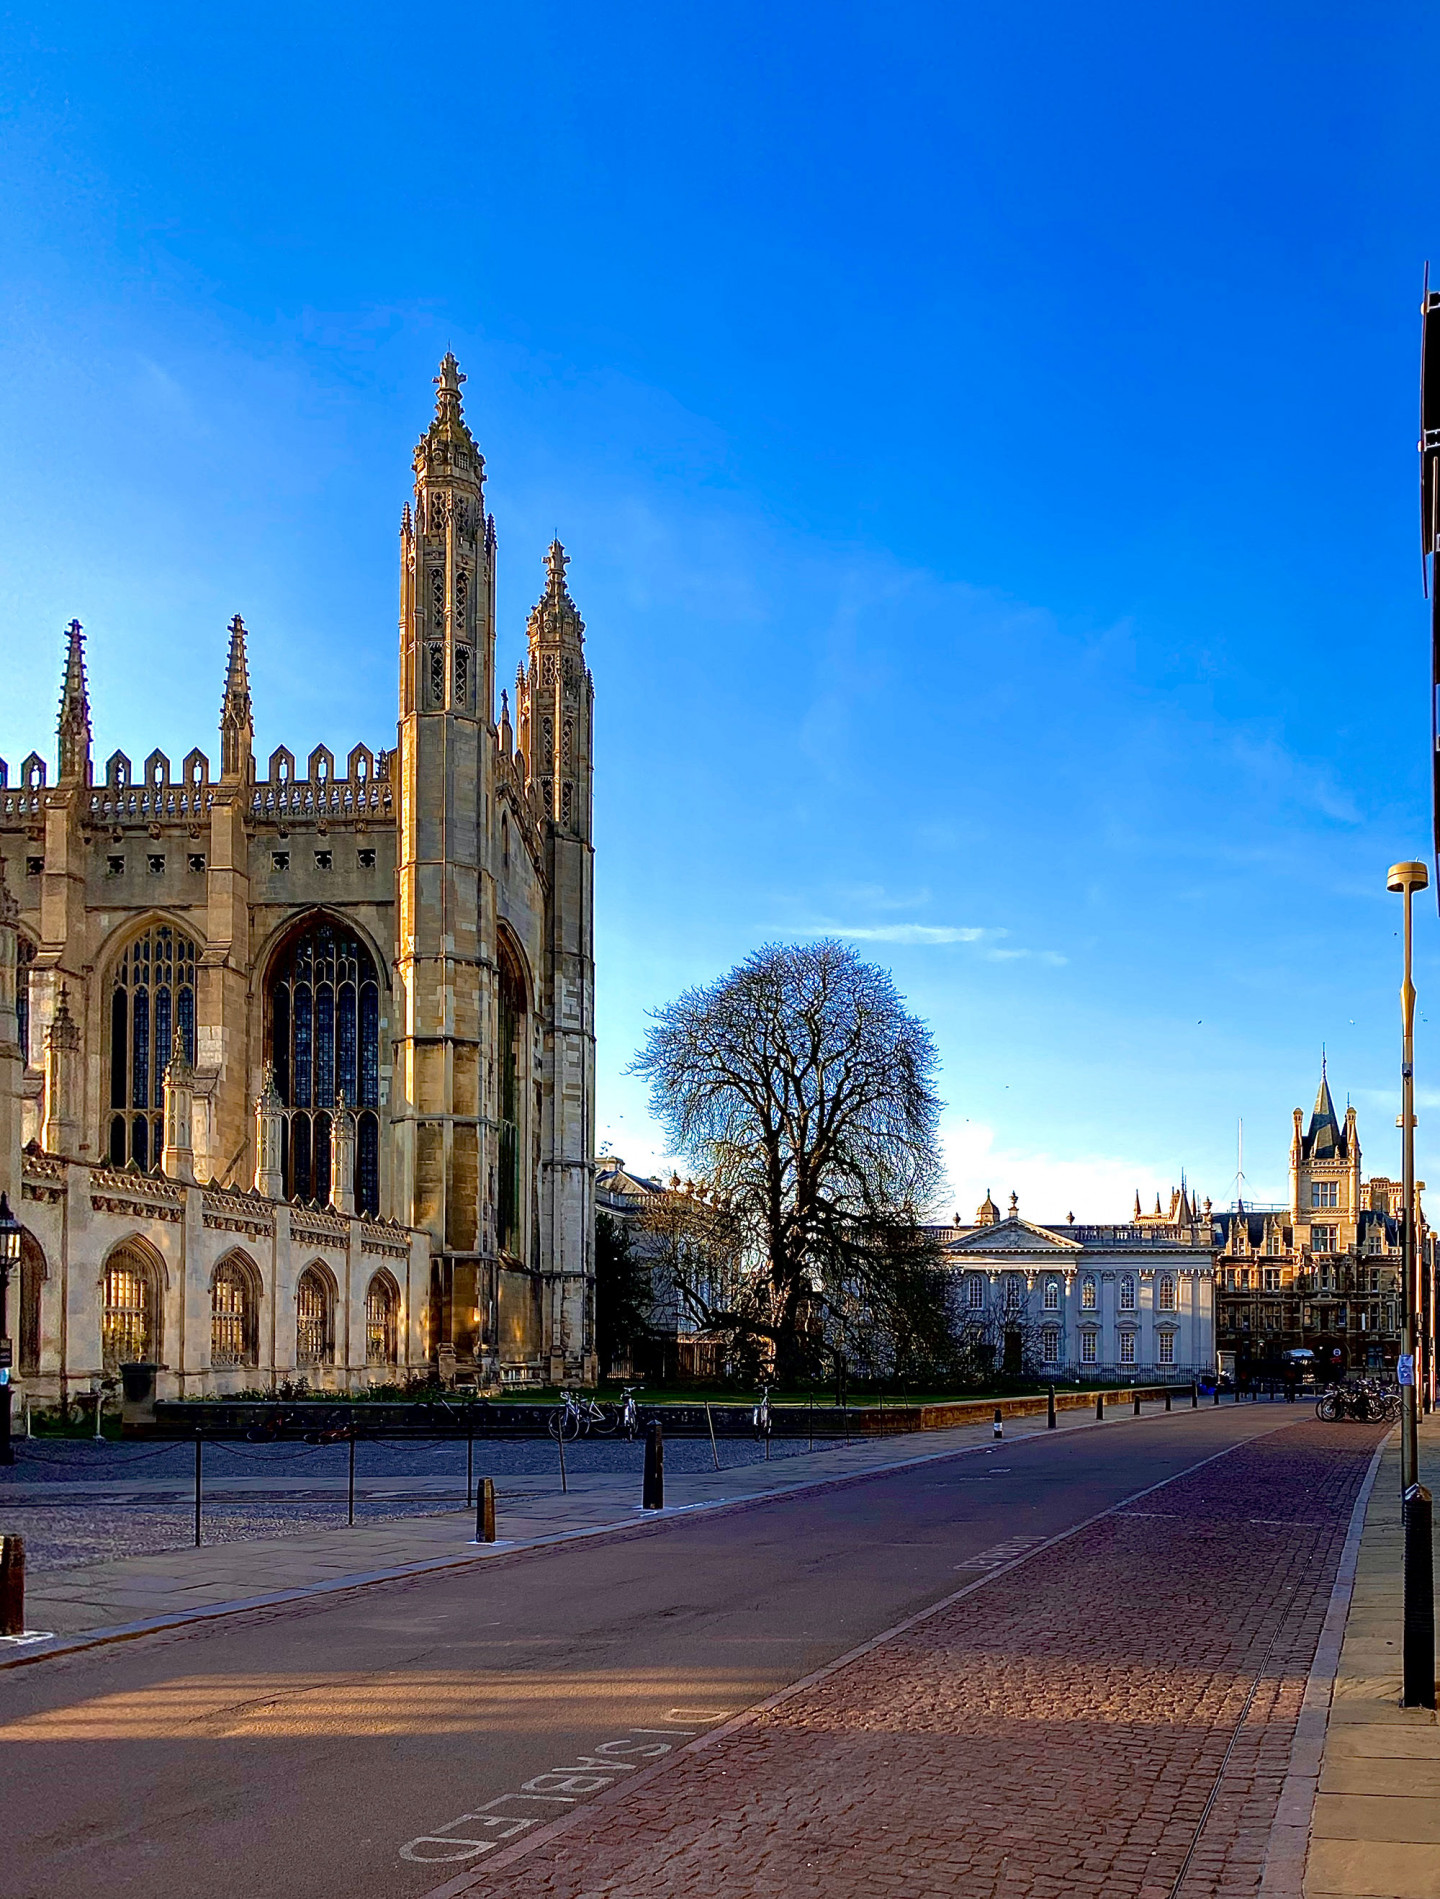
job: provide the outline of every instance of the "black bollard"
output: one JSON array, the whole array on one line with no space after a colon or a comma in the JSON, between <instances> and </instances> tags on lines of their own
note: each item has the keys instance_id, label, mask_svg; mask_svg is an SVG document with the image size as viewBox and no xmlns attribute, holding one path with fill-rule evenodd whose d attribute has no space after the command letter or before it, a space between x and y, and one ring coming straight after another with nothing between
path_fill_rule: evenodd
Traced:
<instances>
[{"instance_id":1,"label":"black bollard","mask_svg":"<svg viewBox=\"0 0 1440 1899\"><path fill-rule=\"evenodd\" d=\"M1165 1402L1165 1410L1168 1415L1172 1410L1172 1395L1170 1389L1167 1387L1164 1394Z\"/></svg>"},{"instance_id":2,"label":"black bollard","mask_svg":"<svg viewBox=\"0 0 1440 1899\"><path fill-rule=\"evenodd\" d=\"M1052 1382L1047 1389L1047 1428L1052 1430L1057 1428L1057 1420L1055 1387Z\"/></svg>"},{"instance_id":3,"label":"black bollard","mask_svg":"<svg viewBox=\"0 0 1440 1899\"><path fill-rule=\"evenodd\" d=\"M1133 1395L1133 1414L1137 1417L1141 1416L1141 1398L1140 1393L1137 1389Z\"/></svg>"},{"instance_id":4,"label":"black bollard","mask_svg":"<svg viewBox=\"0 0 1440 1899\"><path fill-rule=\"evenodd\" d=\"M354 1526L355 1489L355 1433L353 1423L349 1431L348 1454L347 1517L347 1525Z\"/></svg>"},{"instance_id":5,"label":"black bollard","mask_svg":"<svg viewBox=\"0 0 1440 1899\"><path fill-rule=\"evenodd\" d=\"M1430 1491L1417 1483L1406 1490L1403 1509L1404 1531L1403 1691L1402 1707L1436 1708L1435 1679L1435 1625L1432 1536L1432 1499Z\"/></svg>"},{"instance_id":6,"label":"black bollard","mask_svg":"<svg viewBox=\"0 0 1440 1899\"><path fill-rule=\"evenodd\" d=\"M1000 1440L1003 1436L1003 1422L1001 1408L995 1407L993 1417L993 1439Z\"/></svg>"},{"instance_id":7,"label":"black bollard","mask_svg":"<svg viewBox=\"0 0 1440 1899\"><path fill-rule=\"evenodd\" d=\"M194 1547L200 1548L202 1540L202 1497L203 1475L203 1437L197 1432L195 1442L193 1525Z\"/></svg>"},{"instance_id":8,"label":"black bollard","mask_svg":"<svg viewBox=\"0 0 1440 1899\"><path fill-rule=\"evenodd\" d=\"M1103 1421L1105 1416L1104 1409L1104 1392L1097 1392L1096 1399L1096 1409L1095 1413L1097 1421Z\"/></svg>"},{"instance_id":9,"label":"black bollard","mask_svg":"<svg viewBox=\"0 0 1440 1899\"><path fill-rule=\"evenodd\" d=\"M1191 1388L1192 1408L1198 1408L1199 1400L1199 1394L1198 1380L1192 1380Z\"/></svg>"},{"instance_id":10,"label":"black bollard","mask_svg":"<svg viewBox=\"0 0 1440 1899\"><path fill-rule=\"evenodd\" d=\"M24 1633L25 1623L24 1597L25 1587L24 1537L12 1534L0 1536L0 1636L19 1636Z\"/></svg>"},{"instance_id":11,"label":"black bollard","mask_svg":"<svg viewBox=\"0 0 1440 1899\"><path fill-rule=\"evenodd\" d=\"M475 1541L479 1543L494 1542L496 1538L495 1517L495 1493L493 1480L489 1477L481 1479L475 1493L476 1505L476 1526Z\"/></svg>"},{"instance_id":12,"label":"black bollard","mask_svg":"<svg viewBox=\"0 0 1440 1899\"><path fill-rule=\"evenodd\" d=\"M663 1436L660 1422L652 1418L646 1428L644 1471L642 1493L642 1507L646 1509L663 1509Z\"/></svg>"},{"instance_id":13,"label":"black bollard","mask_svg":"<svg viewBox=\"0 0 1440 1899\"><path fill-rule=\"evenodd\" d=\"M1213 1400L1214 1406L1219 1407L1221 1400L1221 1392L1218 1378L1214 1388Z\"/></svg>"}]
</instances>

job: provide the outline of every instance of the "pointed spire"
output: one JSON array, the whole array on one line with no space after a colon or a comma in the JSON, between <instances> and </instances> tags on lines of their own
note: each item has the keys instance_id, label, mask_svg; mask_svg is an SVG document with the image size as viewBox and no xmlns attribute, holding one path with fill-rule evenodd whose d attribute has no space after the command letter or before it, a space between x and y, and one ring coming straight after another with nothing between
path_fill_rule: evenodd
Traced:
<instances>
[{"instance_id":1,"label":"pointed spire","mask_svg":"<svg viewBox=\"0 0 1440 1899\"><path fill-rule=\"evenodd\" d=\"M1310 1158L1332 1156L1342 1148L1340 1129L1328 1083L1326 1059L1322 1048L1322 1070L1314 1107L1305 1143L1306 1152Z\"/></svg>"},{"instance_id":2,"label":"pointed spire","mask_svg":"<svg viewBox=\"0 0 1440 1899\"><path fill-rule=\"evenodd\" d=\"M425 436L417 447L415 461L416 474L448 474L456 467L483 480L484 458L479 453L464 417L461 389L466 380L452 352L447 351L434 382L437 390L435 416ZM474 466L468 464L464 455L453 455L456 448L474 455ZM430 465L437 452L443 468Z\"/></svg>"},{"instance_id":3,"label":"pointed spire","mask_svg":"<svg viewBox=\"0 0 1440 1899\"><path fill-rule=\"evenodd\" d=\"M58 723L59 747L58 782L88 782L90 777L91 726L84 658L83 631L79 620L72 620L68 629L67 654Z\"/></svg>"},{"instance_id":4,"label":"pointed spire","mask_svg":"<svg viewBox=\"0 0 1440 1899\"><path fill-rule=\"evenodd\" d=\"M252 773L253 719L248 675L247 634L243 619L237 613L231 620L226 676L220 722L222 780L247 780Z\"/></svg>"},{"instance_id":5,"label":"pointed spire","mask_svg":"<svg viewBox=\"0 0 1440 1899\"><path fill-rule=\"evenodd\" d=\"M1140 1196L1136 1188L1134 1199L1134 1206L1133 1217L1137 1222L1142 1216L1142 1210Z\"/></svg>"},{"instance_id":6,"label":"pointed spire","mask_svg":"<svg viewBox=\"0 0 1440 1899\"><path fill-rule=\"evenodd\" d=\"M547 579L544 592L530 614L527 632L532 648L537 642L556 641L582 646L585 627L566 584L566 570L571 561L557 537L552 540L545 557Z\"/></svg>"}]
</instances>

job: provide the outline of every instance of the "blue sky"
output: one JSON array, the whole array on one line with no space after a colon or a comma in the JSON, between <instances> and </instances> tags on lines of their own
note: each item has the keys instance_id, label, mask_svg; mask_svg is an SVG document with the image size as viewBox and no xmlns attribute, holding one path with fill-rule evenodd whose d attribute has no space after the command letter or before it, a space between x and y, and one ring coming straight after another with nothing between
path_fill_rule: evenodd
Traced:
<instances>
[{"instance_id":1,"label":"blue sky","mask_svg":"<svg viewBox=\"0 0 1440 1899\"><path fill-rule=\"evenodd\" d=\"M1035 1217L1113 1217L1187 1173L1217 1203L1233 1194L1239 1117L1250 1192L1283 1196L1290 1107L1312 1100L1323 1041L1337 1098L1357 1101L1368 1168L1396 1172L1397 910L1383 873L1428 840L1427 625L1417 558L1414 443L1420 266L1440 237L1423 80L1438 34L1420 5L972 6L513 4L406 15L373 6L103 7L9 7L0 45L0 755L52 750L63 624L78 615L88 631L97 752L213 747L228 617L251 626L259 751L388 742L394 722L395 529L439 354L456 349L500 527L501 678L513 671L550 534L566 540L596 679L600 1128L634 1165L658 1154L639 1088L623 1074L652 1006L772 938L834 930L886 964L938 1036L954 1205L1012 1191ZM1439 1178L1440 1037L1421 1019L1421 1169ZM1440 978L1433 907L1418 934L1422 1013Z\"/></svg>"}]
</instances>

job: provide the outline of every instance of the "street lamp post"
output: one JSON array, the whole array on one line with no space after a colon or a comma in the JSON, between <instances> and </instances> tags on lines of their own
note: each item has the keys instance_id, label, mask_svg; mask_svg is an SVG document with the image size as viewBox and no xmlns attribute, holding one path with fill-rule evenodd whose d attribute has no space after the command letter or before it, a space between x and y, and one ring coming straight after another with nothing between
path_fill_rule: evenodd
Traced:
<instances>
[{"instance_id":1,"label":"street lamp post","mask_svg":"<svg viewBox=\"0 0 1440 1899\"><path fill-rule=\"evenodd\" d=\"M1418 1481L1418 1389L1419 1281L1414 1176L1414 1116L1413 1034L1416 993L1412 978L1412 902L1414 893L1428 888L1428 873L1424 862L1406 861L1390 867L1386 888L1403 896L1402 1061L1402 1321L1401 1360L1408 1360L1408 1383L1404 1363L1401 1368L1401 1496Z\"/></svg>"},{"instance_id":2,"label":"street lamp post","mask_svg":"<svg viewBox=\"0 0 1440 1899\"><path fill-rule=\"evenodd\" d=\"M0 1191L0 1464L13 1465L14 1455L11 1440L11 1423L13 1350L8 1329L8 1296L12 1270L19 1264L21 1245L21 1226L11 1211L5 1194Z\"/></svg>"}]
</instances>

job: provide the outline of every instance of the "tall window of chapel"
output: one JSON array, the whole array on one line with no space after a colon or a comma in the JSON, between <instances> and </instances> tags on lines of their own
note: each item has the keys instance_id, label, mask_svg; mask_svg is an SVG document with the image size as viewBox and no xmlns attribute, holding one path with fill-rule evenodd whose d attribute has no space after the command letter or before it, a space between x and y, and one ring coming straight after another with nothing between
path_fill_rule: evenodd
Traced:
<instances>
[{"instance_id":1,"label":"tall window of chapel","mask_svg":"<svg viewBox=\"0 0 1440 1899\"><path fill-rule=\"evenodd\" d=\"M500 1250L517 1257L522 1244L521 1162L522 1052L526 1025L525 986L506 945L501 944L498 1009L498 1094L499 1144L496 1217L497 1243Z\"/></svg>"},{"instance_id":2,"label":"tall window of chapel","mask_svg":"<svg viewBox=\"0 0 1440 1899\"><path fill-rule=\"evenodd\" d=\"M38 1047L32 1050L30 1044L30 1022L31 1018L29 986L32 967L36 952L36 945L23 935L19 935L17 942L17 984L16 988L17 1038L23 1066L37 1067L41 1066L41 1052Z\"/></svg>"},{"instance_id":3,"label":"tall window of chapel","mask_svg":"<svg viewBox=\"0 0 1440 1899\"><path fill-rule=\"evenodd\" d=\"M156 925L129 942L116 964L110 982L109 1037L109 1110L105 1144L111 1164L120 1167L132 1162L146 1171L157 1164L163 1144L163 1082L177 1028L189 1063L195 1060L195 981L197 946L188 936L168 925Z\"/></svg>"},{"instance_id":4,"label":"tall window of chapel","mask_svg":"<svg viewBox=\"0 0 1440 1899\"><path fill-rule=\"evenodd\" d=\"M356 1118L354 1195L358 1210L373 1215L379 1213L379 981L374 959L355 933L336 920L321 916L292 938L277 957L267 986L269 1054L280 1098L287 1112L282 1130L282 1169L286 1198L327 1204L333 1199L331 1119L341 1096Z\"/></svg>"}]
</instances>

